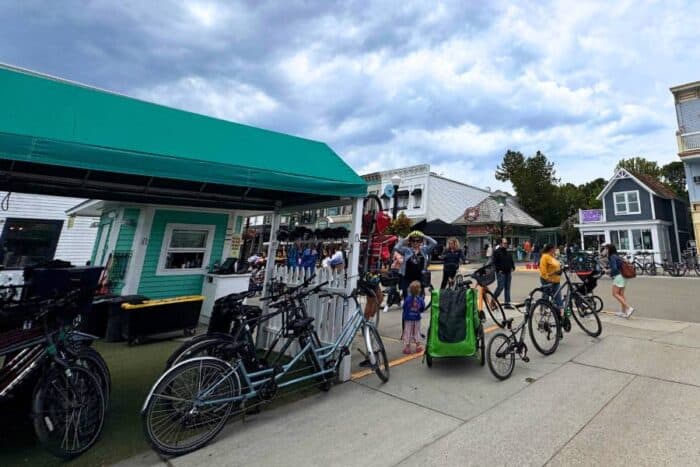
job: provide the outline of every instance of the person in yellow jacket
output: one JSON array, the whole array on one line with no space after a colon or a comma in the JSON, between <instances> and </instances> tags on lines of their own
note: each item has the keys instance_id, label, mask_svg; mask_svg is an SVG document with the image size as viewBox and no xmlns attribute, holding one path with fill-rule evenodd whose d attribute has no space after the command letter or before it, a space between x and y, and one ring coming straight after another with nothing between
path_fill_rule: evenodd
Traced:
<instances>
[{"instance_id":1,"label":"person in yellow jacket","mask_svg":"<svg viewBox=\"0 0 700 467\"><path fill-rule=\"evenodd\" d=\"M555 257L555 246L552 244L546 244L542 250L542 255L539 263L540 279L542 286L550 286L552 293L557 292L554 296L554 300L561 313L563 304L560 292L558 289L561 278L561 264Z\"/></svg>"}]
</instances>

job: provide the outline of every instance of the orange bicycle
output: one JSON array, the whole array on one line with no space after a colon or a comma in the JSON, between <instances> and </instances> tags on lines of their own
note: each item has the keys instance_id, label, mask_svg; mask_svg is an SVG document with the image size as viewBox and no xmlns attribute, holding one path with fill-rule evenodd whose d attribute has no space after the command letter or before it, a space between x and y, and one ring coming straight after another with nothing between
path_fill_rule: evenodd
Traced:
<instances>
[{"instance_id":1,"label":"orange bicycle","mask_svg":"<svg viewBox=\"0 0 700 467\"><path fill-rule=\"evenodd\" d=\"M456 275L453 282L453 287L462 287L465 283L470 286L471 281L467 279L474 279L476 283L477 297L478 300L477 305L480 316L485 316L484 310L487 312L493 322L501 328L505 327L506 316L503 307L488 287L491 284L495 281L495 269L490 266L484 266L471 274L466 276L459 274Z\"/></svg>"}]
</instances>

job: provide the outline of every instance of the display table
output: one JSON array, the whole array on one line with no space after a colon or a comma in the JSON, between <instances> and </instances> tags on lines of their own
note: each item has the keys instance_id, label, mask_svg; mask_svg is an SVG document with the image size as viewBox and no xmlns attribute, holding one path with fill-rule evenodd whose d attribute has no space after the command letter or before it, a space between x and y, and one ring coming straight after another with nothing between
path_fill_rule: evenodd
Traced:
<instances>
[{"instance_id":1,"label":"display table","mask_svg":"<svg viewBox=\"0 0 700 467\"><path fill-rule=\"evenodd\" d=\"M214 303L217 299L230 294L243 292L248 290L251 273L245 273L243 274L232 274L228 275L208 274L205 275L202 290L202 295L206 297L202 306L200 318L200 322L207 325L213 309Z\"/></svg>"}]
</instances>

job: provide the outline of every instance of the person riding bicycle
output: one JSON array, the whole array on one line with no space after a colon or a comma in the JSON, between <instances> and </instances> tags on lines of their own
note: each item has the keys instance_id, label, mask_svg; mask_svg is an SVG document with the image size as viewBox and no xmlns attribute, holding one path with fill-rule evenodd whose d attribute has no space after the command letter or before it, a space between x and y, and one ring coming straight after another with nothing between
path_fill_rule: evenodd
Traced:
<instances>
[{"instance_id":1,"label":"person riding bicycle","mask_svg":"<svg viewBox=\"0 0 700 467\"><path fill-rule=\"evenodd\" d=\"M542 254L539 265L540 277L540 281L543 286L549 286L553 294L554 301L559 310L560 314L562 314L563 303L560 292L558 289L561 279L561 264L555 257L555 246L552 244L546 244L542 250Z\"/></svg>"}]
</instances>

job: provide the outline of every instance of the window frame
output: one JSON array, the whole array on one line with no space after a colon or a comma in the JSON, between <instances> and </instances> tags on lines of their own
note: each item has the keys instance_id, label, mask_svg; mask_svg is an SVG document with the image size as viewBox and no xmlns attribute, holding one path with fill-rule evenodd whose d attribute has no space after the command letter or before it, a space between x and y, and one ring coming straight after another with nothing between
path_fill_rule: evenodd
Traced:
<instances>
[{"instance_id":1,"label":"window frame","mask_svg":"<svg viewBox=\"0 0 700 467\"><path fill-rule=\"evenodd\" d=\"M630 190L628 191L614 192L612 201L615 215L636 215L641 214L641 199L639 194L639 190ZM636 194L637 211L630 211L629 208L630 203L629 196L631 194ZM618 209L618 203L617 199L618 195L623 195L624 197L625 210L623 211Z\"/></svg>"},{"instance_id":2,"label":"window frame","mask_svg":"<svg viewBox=\"0 0 700 467\"><path fill-rule=\"evenodd\" d=\"M211 259L214 237L216 230L216 225L202 224L166 223L158 264L155 276L204 275L208 270ZM207 231L206 248L169 248L172 238L172 233L176 230L192 230ZM165 269L168 251L182 252L198 252L202 251L204 255L201 268L175 269Z\"/></svg>"}]
</instances>

